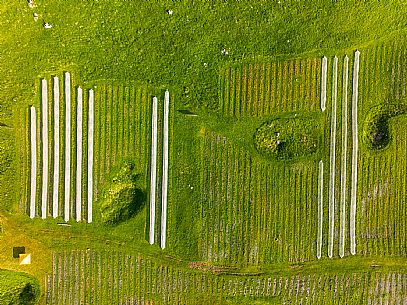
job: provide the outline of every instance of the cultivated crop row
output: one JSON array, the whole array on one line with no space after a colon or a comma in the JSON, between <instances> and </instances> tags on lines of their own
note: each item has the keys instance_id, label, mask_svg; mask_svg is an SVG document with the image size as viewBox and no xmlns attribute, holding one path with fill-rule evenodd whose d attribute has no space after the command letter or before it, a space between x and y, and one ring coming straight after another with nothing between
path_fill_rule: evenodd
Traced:
<instances>
[{"instance_id":1,"label":"cultivated crop row","mask_svg":"<svg viewBox=\"0 0 407 305\"><path fill-rule=\"evenodd\" d=\"M245 64L233 67L227 67L222 69L220 77L220 97L221 109L224 114L230 116L242 117L247 116L267 116L277 112L300 111L306 111L315 110L319 107L318 100L320 90L321 68L320 60L316 59L300 59L284 62L280 62L268 64Z\"/></svg>"},{"instance_id":2,"label":"cultivated crop row","mask_svg":"<svg viewBox=\"0 0 407 305\"><path fill-rule=\"evenodd\" d=\"M249 304L256 300L273 300L282 304L404 304L407 300L407 275L399 272L382 272L292 275L262 276L243 276L217 275L192 269L199 265L199 263L190 264L190 268L181 268L164 265L141 256L117 252L97 252L89 250L77 250L66 252L53 252L53 273L47 276L46 304L173 304L222 304L227 300L235 304Z\"/></svg>"},{"instance_id":3,"label":"cultivated crop row","mask_svg":"<svg viewBox=\"0 0 407 305\"><path fill-rule=\"evenodd\" d=\"M230 265L242 265L259 264L280 261L307 261L316 255L315 241L317 234L317 219L314 213L317 209L317 185L318 165L313 162L293 165L271 164L255 159L243 148L237 146L227 139L213 132L207 131L204 139L203 166L204 170L203 183L202 229L200 243L201 259L216 263Z\"/></svg>"}]
</instances>

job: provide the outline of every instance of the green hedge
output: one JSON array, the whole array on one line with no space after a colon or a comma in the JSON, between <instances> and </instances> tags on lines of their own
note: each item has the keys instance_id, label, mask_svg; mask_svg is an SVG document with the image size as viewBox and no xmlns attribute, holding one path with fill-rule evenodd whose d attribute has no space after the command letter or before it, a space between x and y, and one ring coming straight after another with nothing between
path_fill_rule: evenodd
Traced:
<instances>
[{"instance_id":1,"label":"green hedge","mask_svg":"<svg viewBox=\"0 0 407 305\"><path fill-rule=\"evenodd\" d=\"M274 159L291 159L308 155L316 152L318 145L319 129L317 123L308 119L298 118L280 118L265 123L257 129L254 135L254 144L256 148L261 154Z\"/></svg>"},{"instance_id":2,"label":"green hedge","mask_svg":"<svg viewBox=\"0 0 407 305\"><path fill-rule=\"evenodd\" d=\"M363 127L363 142L371 149L382 149L386 147L389 143L391 138L389 132L389 120L393 117L407 113L407 105L403 103L391 103L387 104L381 104L371 109L371 110L367 115Z\"/></svg>"},{"instance_id":3,"label":"green hedge","mask_svg":"<svg viewBox=\"0 0 407 305\"><path fill-rule=\"evenodd\" d=\"M37 279L25 273L17 272L6 270L0 270L0 304L5 305L26 305L37 304L40 296L40 287L39 283Z\"/></svg>"}]
</instances>

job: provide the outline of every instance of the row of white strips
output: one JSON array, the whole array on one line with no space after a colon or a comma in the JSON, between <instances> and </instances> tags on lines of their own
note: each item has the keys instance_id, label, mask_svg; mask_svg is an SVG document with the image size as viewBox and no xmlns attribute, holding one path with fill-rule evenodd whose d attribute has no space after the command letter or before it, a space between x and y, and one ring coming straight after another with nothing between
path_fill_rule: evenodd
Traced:
<instances>
[{"instance_id":1,"label":"row of white strips","mask_svg":"<svg viewBox=\"0 0 407 305\"><path fill-rule=\"evenodd\" d=\"M357 109L358 99L358 85L360 52L356 51L354 57L352 95L352 162L351 185L350 220L349 224L350 246L350 254L356 255L356 242L355 223L357 199L358 150L358 113ZM347 156L347 127L348 75L348 66L349 58L345 55L343 70L342 118L342 149L341 172L340 211L339 256L344 257L345 238L346 204L346 178ZM337 66L338 60L335 55L333 63L332 102L331 132L330 149L330 172L329 195L329 217L328 252L329 257L333 256L334 221L335 205L335 183L336 121L337 87ZM323 207L323 161L319 161L318 190L318 221L317 244L317 258L321 258L322 250ZM322 73L321 84L321 110L325 112L326 104L327 64L327 59L324 55L321 62Z\"/></svg>"},{"instance_id":2,"label":"row of white strips","mask_svg":"<svg viewBox=\"0 0 407 305\"><path fill-rule=\"evenodd\" d=\"M164 106L163 129L163 150L162 169L161 202L162 206L161 213L161 231L160 246L163 250L166 246L167 226L167 206L168 184L168 163L169 141L169 107L170 97L168 89L164 96ZM157 156L158 112L158 101L157 97L153 97L152 110L152 135L151 158L150 190L150 214L149 237L149 244L155 244L155 227L156 209L157 167Z\"/></svg>"},{"instance_id":3,"label":"row of white strips","mask_svg":"<svg viewBox=\"0 0 407 305\"><path fill-rule=\"evenodd\" d=\"M65 76L65 173L64 188L64 218L67 222L70 217L71 155L71 86L70 73L66 71ZM41 216L43 219L47 217L48 181L48 164L49 160L48 151L48 98L47 81L42 78L41 86L42 128L42 177ZM59 81L58 77L54 77L53 95L54 105L54 158L52 204L52 216L55 218L59 216L58 208L59 194L59 180L60 168L59 159L60 151L59 147L60 131L60 121L59 104L60 98ZM76 221L82 221L82 184L83 114L83 94L82 89L78 86L77 93L77 140L76 145L77 149L76 154L77 158L76 162ZM93 189L93 155L94 133L94 91L90 88L89 93L88 136L88 177L87 181L88 193L87 200L88 214L87 221L92 223ZM31 156L30 211L30 217L35 218L36 202L37 155L36 112L35 106L30 106L30 134Z\"/></svg>"}]
</instances>

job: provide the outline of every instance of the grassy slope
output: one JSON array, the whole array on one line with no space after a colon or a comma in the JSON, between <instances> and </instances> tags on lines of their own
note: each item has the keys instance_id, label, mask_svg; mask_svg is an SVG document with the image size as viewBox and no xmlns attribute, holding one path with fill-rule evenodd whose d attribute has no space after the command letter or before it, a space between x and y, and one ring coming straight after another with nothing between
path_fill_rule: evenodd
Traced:
<instances>
[{"instance_id":1,"label":"grassy slope","mask_svg":"<svg viewBox=\"0 0 407 305\"><path fill-rule=\"evenodd\" d=\"M54 71L76 66L82 80L87 81L102 79L134 80L159 85L165 84L173 86L181 90L180 102L194 107L207 106L214 109L218 108L217 95L218 71L222 65L242 60L255 61L271 58L285 58L338 53L338 50L360 47L401 30L406 21L405 7L400 3L379 3L375 1L365 3L301 1L289 4L266 1L239 1L226 3L202 1L199 5L190 1L177 2L167 1L127 3L107 0L95 2L38 1L36 11L40 16L39 22L33 22L32 13L24 2L0 4L0 30L2 47L0 51L0 119L15 128L19 123L18 117L13 115L13 107L26 105L32 102L37 76L47 71ZM16 204L17 186L5 182L13 178L15 171L9 170L0 180L0 194L4 207L9 208ZM230 131L236 141L243 144L247 138L239 139L242 129L241 125ZM45 30L42 26L42 21L51 22L53 29ZM1 131L5 139L13 139L13 133ZM181 136L198 132L190 126ZM183 149L186 154L192 147L174 148L176 152ZM130 230L131 225L118 228L117 232ZM351 262L352 268L360 264L357 259ZM188 243L183 243L178 249L188 249ZM185 215L177 214L178 219L191 215L187 211ZM228 55L221 55L222 48L228 49ZM175 12L172 16L165 12L170 8ZM257 122L244 123L255 127ZM35 223L40 228L49 226ZM183 129L184 121L177 128ZM16 168L19 160L13 160ZM179 229L188 232L188 227ZM207 122L210 126L216 122Z\"/></svg>"}]
</instances>

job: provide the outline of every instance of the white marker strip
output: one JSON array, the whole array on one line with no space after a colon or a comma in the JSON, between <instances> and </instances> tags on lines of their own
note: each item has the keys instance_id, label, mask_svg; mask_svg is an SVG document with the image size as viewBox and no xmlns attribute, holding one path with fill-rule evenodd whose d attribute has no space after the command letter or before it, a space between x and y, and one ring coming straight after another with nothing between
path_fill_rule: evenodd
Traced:
<instances>
[{"instance_id":1,"label":"white marker strip","mask_svg":"<svg viewBox=\"0 0 407 305\"><path fill-rule=\"evenodd\" d=\"M358 162L358 110L357 106L358 100L358 84L359 66L359 62L360 52L356 50L354 58L353 77L352 100L352 162L351 185L351 192L350 215L350 251L352 255L356 255L355 225L356 207L357 186Z\"/></svg>"},{"instance_id":2,"label":"white marker strip","mask_svg":"<svg viewBox=\"0 0 407 305\"><path fill-rule=\"evenodd\" d=\"M30 106L30 134L31 156L31 177L30 200L30 218L35 218L36 205L37 173L37 143L36 139L37 133L36 135L37 130L36 125L36 110L34 106Z\"/></svg>"},{"instance_id":3,"label":"white marker strip","mask_svg":"<svg viewBox=\"0 0 407 305\"><path fill-rule=\"evenodd\" d=\"M150 219L149 242L150 244L154 244L155 238L155 220L156 198L156 183L157 149L157 109L158 105L157 98L153 96L152 115L152 135L151 158L151 172L150 177L151 175L150 186Z\"/></svg>"},{"instance_id":4,"label":"white marker strip","mask_svg":"<svg viewBox=\"0 0 407 305\"><path fill-rule=\"evenodd\" d=\"M47 215L48 184L49 171L48 160L48 102L47 81L43 78L41 84L42 91L41 95L42 99L42 208L41 216L44 220Z\"/></svg>"},{"instance_id":5,"label":"white marker strip","mask_svg":"<svg viewBox=\"0 0 407 305\"><path fill-rule=\"evenodd\" d=\"M168 181L168 144L169 112L169 101L170 97L169 94L169 90L165 91L164 104L164 109L163 132L163 164L162 187L162 203L161 226L161 247L163 250L166 246L167 219L167 203Z\"/></svg>"},{"instance_id":6,"label":"white marker strip","mask_svg":"<svg viewBox=\"0 0 407 305\"><path fill-rule=\"evenodd\" d=\"M323 171L324 171L323 167L323 163L322 159L319 163L318 170L318 219L317 240L317 258L319 259L321 258L322 250L322 246L323 218L323 178Z\"/></svg>"},{"instance_id":7,"label":"white marker strip","mask_svg":"<svg viewBox=\"0 0 407 305\"><path fill-rule=\"evenodd\" d=\"M82 90L79 86L77 89L77 120L76 149L77 147L76 154L76 221L81 221L82 205L82 164L82 132L83 124L82 120L83 104L83 95Z\"/></svg>"},{"instance_id":8,"label":"white marker strip","mask_svg":"<svg viewBox=\"0 0 407 305\"><path fill-rule=\"evenodd\" d=\"M335 182L336 146L336 118L337 96L337 69L338 59L335 55L333 65L332 93L332 102L331 125L330 152L330 172L329 195L329 225L328 248L328 257L332 258L333 254L334 225L335 217Z\"/></svg>"},{"instance_id":9,"label":"white marker strip","mask_svg":"<svg viewBox=\"0 0 407 305\"><path fill-rule=\"evenodd\" d=\"M327 81L327 59L325 56L322 58L322 62L321 81L321 110L324 111L325 111L326 107L326 99L327 93L326 95Z\"/></svg>"},{"instance_id":10,"label":"white marker strip","mask_svg":"<svg viewBox=\"0 0 407 305\"><path fill-rule=\"evenodd\" d=\"M65 221L68 221L70 217L70 187L71 179L70 170L71 170L70 166L71 156L70 152L71 146L71 84L70 73L66 71L65 76L65 182L64 211L64 217Z\"/></svg>"},{"instance_id":11,"label":"white marker strip","mask_svg":"<svg viewBox=\"0 0 407 305\"><path fill-rule=\"evenodd\" d=\"M88 196L87 200L88 208L88 223L92 223L92 218L93 196L93 159L94 137L94 92L92 88L89 92L89 102L88 125L88 173L87 171L88 177L87 183L88 191Z\"/></svg>"},{"instance_id":12,"label":"white marker strip","mask_svg":"<svg viewBox=\"0 0 407 305\"><path fill-rule=\"evenodd\" d=\"M347 115L348 107L347 109L348 95L348 64L349 60L347 56L345 56L343 66L343 81L342 104L342 151L341 174L341 191L340 204L341 208L340 217L340 229L339 252L339 256L343 258L345 251L346 211L346 195L347 187L346 183L347 171L347 138L348 134L347 125Z\"/></svg>"},{"instance_id":13,"label":"white marker strip","mask_svg":"<svg viewBox=\"0 0 407 305\"><path fill-rule=\"evenodd\" d=\"M54 161L53 184L53 216L55 219L58 215L59 189L59 177L60 165L59 161L60 147L60 127L59 118L60 120L59 111L59 105L60 101L59 98L59 82L58 77L53 77L53 89L54 111Z\"/></svg>"}]
</instances>

